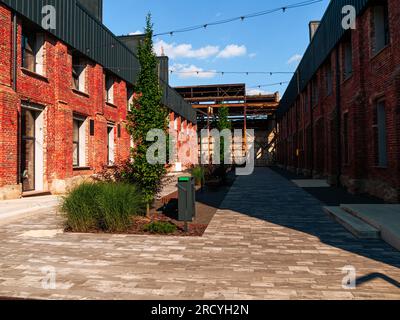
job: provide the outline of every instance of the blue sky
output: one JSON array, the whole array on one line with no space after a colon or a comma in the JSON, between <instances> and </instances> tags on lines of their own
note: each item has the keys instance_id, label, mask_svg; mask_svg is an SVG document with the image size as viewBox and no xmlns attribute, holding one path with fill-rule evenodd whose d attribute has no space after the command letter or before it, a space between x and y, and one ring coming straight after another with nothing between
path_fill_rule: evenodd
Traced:
<instances>
[{"instance_id":1,"label":"blue sky","mask_svg":"<svg viewBox=\"0 0 400 320\"><path fill-rule=\"evenodd\" d=\"M235 22L186 33L163 36L155 38L156 48L159 52L163 46L165 52L170 56L170 69L187 72L193 70L244 71L294 71L298 63L298 59L304 52L309 42L308 27L309 20L320 20L330 0L323 0L322 2L306 7L289 10L285 13L276 13L247 20ZM238 16L300 2L301 0L250 0L246 1L230 0L147 0L143 1L131 0L104 0L104 23L117 35L127 34L142 31L145 23L145 17L148 12L152 12L155 33L175 30L180 28ZM171 86L228 83L246 83L251 93L256 93L261 89L255 88L259 85L282 82L290 80L291 74L279 75L226 75L186 73L173 74L169 76ZM260 88L266 92L285 91L286 85Z\"/></svg>"}]
</instances>

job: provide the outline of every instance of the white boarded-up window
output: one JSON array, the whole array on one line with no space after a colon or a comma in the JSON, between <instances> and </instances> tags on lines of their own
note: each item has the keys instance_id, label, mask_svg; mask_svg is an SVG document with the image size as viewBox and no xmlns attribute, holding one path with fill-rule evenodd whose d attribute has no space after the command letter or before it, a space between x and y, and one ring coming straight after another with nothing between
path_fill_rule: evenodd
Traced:
<instances>
[{"instance_id":1,"label":"white boarded-up window","mask_svg":"<svg viewBox=\"0 0 400 320\"><path fill-rule=\"evenodd\" d=\"M82 167L86 166L86 118L79 116L74 116L73 121L73 167Z\"/></svg>"},{"instance_id":2,"label":"white boarded-up window","mask_svg":"<svg viewBox=\"0 0 400 320\"><path fill-rule=\"evenodd\" d=\"M111 166L115 164L115 125L113 124L109 124L107 127L107 135L108 135L107 139L108 143L107 142L108 152L108 157L107 161L109 166Z\"/></svg>"}]
</instances>

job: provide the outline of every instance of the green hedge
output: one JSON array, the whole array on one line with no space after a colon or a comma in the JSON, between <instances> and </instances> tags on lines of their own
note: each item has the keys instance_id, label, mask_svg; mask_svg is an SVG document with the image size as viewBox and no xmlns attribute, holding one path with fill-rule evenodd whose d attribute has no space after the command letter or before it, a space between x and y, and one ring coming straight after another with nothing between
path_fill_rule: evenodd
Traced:
<instances>
[{"instance_id":1,"label":"green hedge","mask_svg":"<svg viewBox=\"0 0 400 320\"><path fill-rule=\"evenodd\" d=\"M142 194L136 185L120 183L84 183L75 188L69 195L64 198L62 210L66 218L66 229L73 232L88 232L92 231L117 232L123 232L131 228L133 216L143 215L145 211L145 203Z\"/></svg>"},{"instance_id":2,"label":"green hedge","mask_svg":"<svg viewBox=\"0 0 400 320\"><path fill-rule=\"evenodd\" d=\"M144 226L144 231L147 232L158 234L168 234L173 233L177 230L177 226L169 222L168 222L154 221L156 222L152 222Z\"/></svg>"}]
</instances>

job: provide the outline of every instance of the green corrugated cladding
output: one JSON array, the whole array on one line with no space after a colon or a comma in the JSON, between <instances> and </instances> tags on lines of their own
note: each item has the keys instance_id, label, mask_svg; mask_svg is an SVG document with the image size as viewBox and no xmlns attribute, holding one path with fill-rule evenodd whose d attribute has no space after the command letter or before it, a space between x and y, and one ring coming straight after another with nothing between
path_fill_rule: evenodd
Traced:
<instances>
[{"instance_id":1,"label":"green corrugated cladding","mask_svg":"<svg viewBox=\"0 0 400 320\"><path fill-rule=\"evenodd\" d=\"M133 52L127 47L106 27L76 0L0 0L3 3L24 17L40 26L43 18L42 8L47 5L51 5L55 7L57 13L56 30L47 30L56 37L102 66L130 84L135 84L140 67L139 61ZM170 109L184 117L190 121L196 124L196 111L179 96L177 97L170 87L167 86L163 88L165 90L163 103Z\"/></svg>"},{"instance_id":2,"label":"green corrugated cladding","mask_svg":"<svg viewBox=\"0 0 400 320\"><path fill-rule=\"evenodd\" d=\"M342 26L342 20L344 16L342 13L342 8L347 5L351 5L355 7L358 16L365 8L370 0L332 0L329 5L321 21L321 23L313 39L307 49L302 59L281 100L277 114L278 118L282 117L294 103L298 95L298 91L302 92L320 67L326 60L331 52L340 41L346 31ZM299 82L297 78L297 73L299 76Z\"/></svg>"}]
</instances>

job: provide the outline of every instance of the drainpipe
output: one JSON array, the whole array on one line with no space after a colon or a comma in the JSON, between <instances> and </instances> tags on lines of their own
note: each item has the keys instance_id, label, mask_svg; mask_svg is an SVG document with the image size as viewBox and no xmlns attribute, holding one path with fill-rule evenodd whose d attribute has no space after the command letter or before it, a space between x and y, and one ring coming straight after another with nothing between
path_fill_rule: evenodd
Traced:
<instances>
[{"instance_id":1,"label":"drainpipe","mask_svg":"<svg viewBox=\"0 0 400 320\"><path fill-rule=\"evenodd\" d=\"M12 88L16 93L17 89L17 58L18 50L17 52L18 44L18 32L17 15L15 11L12 14ZM19 110L17 106L17 166L16 170L17 174L17 179L16 183L19 184L21 183L20 176L21 152L21 118Z\"/></svg>"},{"instance_id":2,"label":"drainpipe","mask_svg":"<svg viewBox=\"0 0 400 320\"><path fill-rule=\"evenodd\" d=\"M12 71L13 86L13 90L16 91L17 87L17 16L15 12L13 12L13 29L12 33L13 51Z\"/></svg>"},{"instance_id":3,"label":"drainpipe","mask_svg":"<svg viewBox=\"0 0 400 320\"><path fill-rule=\"evenodd\" d=\"M336 48L336 107L337 121L336 125L337 133L337 175L336 180L337 178L337 186L341 186L342 164L342 156L341 133L341 91L340 86L341 78L339 64L340 66L340 57L339 48Z\"/></svg>"},{"instance_id":4,"label":"drainpipe","mask_svg":"<svg viewBox=\"0 0 400 320\"><path fill-rule=\"evenodd\" d=\"M313 88L314 84L315 83L311 82L311 91L308 97L309 101L310 109L310 139L311 147L310 164L311 174L311 178L313 178L314 166L314 157L315 153L314 146L315 146L314 139L314 116L313 112L314 108L313 103Z\"/></svg>"}]
</instances>

